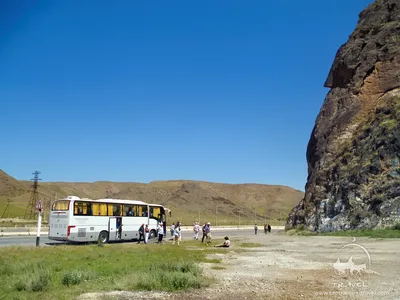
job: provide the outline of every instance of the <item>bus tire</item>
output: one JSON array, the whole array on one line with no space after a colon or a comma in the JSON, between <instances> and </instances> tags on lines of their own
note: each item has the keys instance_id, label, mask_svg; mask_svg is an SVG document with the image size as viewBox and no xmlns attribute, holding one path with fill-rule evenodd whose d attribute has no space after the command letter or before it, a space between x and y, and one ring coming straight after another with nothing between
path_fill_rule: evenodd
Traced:
<instances>
[{"instance_id":1,"label":"bus tire","mask_svg":"<svg viewBox=\"0 0 400 300\"><path fill-rule=\"evenodd\" d=\"M108 241L109 235L107 231L101 231L99 235L98 242L98 243L103 244L107 243Z\"/></svg>"},{"instance_id":2,"label":"bus tire","mask_svg":"<svg viewBox=\"0 0 400 300\"><path fill-rule=\"evenodd\" d=\"M151 230L149 235L149 239L156 238L156 231L155 230Z\"/></svg>"}]
</instances>

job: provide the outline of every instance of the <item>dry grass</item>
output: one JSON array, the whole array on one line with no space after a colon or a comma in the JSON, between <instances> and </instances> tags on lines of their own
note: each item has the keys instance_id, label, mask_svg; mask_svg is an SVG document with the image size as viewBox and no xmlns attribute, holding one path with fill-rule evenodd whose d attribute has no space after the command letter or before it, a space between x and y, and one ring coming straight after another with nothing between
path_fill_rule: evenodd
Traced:
<instances>
[{"instance_id":1,"label":"dry grass","mask_svg":"<svg viewBox=\"0 0 400 300\"><path fill-rule=\"evenodd\" d=\"M268 223L275 225L283 223L293 206L297 205L305 193L285 186L254 184L229 184L194 181L174 180L176 181L156 181L148 184L142 183L126 183L100 181L91 183L57 182L40 182L39 189L40 197L45 200L45 213L49 207L50 201L54 199L56 194L58 198L70 195L95 199L106 198L108 192L108 198L127 199L136 199L154 203L160 203L171 209L173 213L168 223L179 220L185 224L191 224L195 221L203 222L208 221L218 225L224 225L239 224L239 214L241 225L249 225L255 222L261 225L266 219ZM30 188L32 181L18 181L0 170L0 217L3 212L8 198L12 199L12 209L5 217L22 217L30 197Z\"/></svg>"}]
</instances>

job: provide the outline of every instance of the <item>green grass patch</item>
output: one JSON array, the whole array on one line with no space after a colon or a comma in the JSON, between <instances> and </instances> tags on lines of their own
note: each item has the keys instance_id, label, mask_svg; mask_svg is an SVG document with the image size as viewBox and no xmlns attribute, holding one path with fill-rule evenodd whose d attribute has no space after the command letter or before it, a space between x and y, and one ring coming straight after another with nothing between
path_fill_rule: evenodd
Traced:
<instances>
[{"instance_id":1,"label":"green grass patch","mask_svg":"<svg viewBox=\"0 0 400 300\"><path fill-rule=\"evenodd\" d=\"M223 270L227 268L220 266L219 266L212 266L211 269L216 270Z\"/></svg>"},{"instance_id":2,"label":"green grass patch","mask_svg":"<svg viewBox=\"0 0 400 300\"><path fill-rule=\"evenodd\" d=\"M207 263L221 263L222 261L223 260L216 258L212 258L214 259L205 259L204 262Z\"/></svg>"},{"instance_id":3,"label":"green grass patch","mask_svg":"<svg viewBox=\"0 0 400 300\"><path fill-rule=\"evenodd\" d=\"M24 215L26 208L21 207L14 205L16 204L10 203L7 207L7 201L5 198L3 201L1 196L0 199L0 217L7 218L12 218L21 216L25 216Z\"/></svg>"},{"instance_id":4,"label":"green grass patch","mask_svg":"<svg viewBox=\"0 0 400 300\"><path fill-rule=\"evenodd\" d=\"M287 230L282 234L293 236L291 235L306 236L313 236L318 234L315 232L310 231L303 228L304 229L295 228L297 229L291 229Z\"/></svg>"},{"instance_id":5,"label":"green grass patch","mask_svg":"<svg viewBox=\"0 0 400 300\"><path fill-rule=\"evenodd\" d=\"M361 237L382 238L400 238L400 230L386 229L374 229L366 230L368 229L364 230L349 230L343 231L329 232L319 233L319 235L326 236L342 236Z\"/></svg>"},{"instance_id":6,"label":"green grass patch","mask_svg":"<svg viewBox=\"0 0 400 300\"><path fill-rule=\"evenodd\" d=\"M203 275L198 263L203 262L218 262L213 260L207 260L206 255L210 252L202 250L186 250L184 246L173 247L169 244L161 245L139 245L128 243L124 244L112 244L101 247L94 245L77 246L31 247L8 247L0 248L0 282L4 299L75 299L80 293L119 290L154 290L175 291L193 288L200 288L210 285L213 281Z\"/></svg>"},{"instance_id":7,"label":"green grass patch","mask_svg":"<svg viewBox=\"0 0 400 300\"><path fill-rule=\"evenodd\" d=\"M241 247L248 248L262 247L263 245L259 243L242 243L238 245Z\"/></svg>"}]
</instances>

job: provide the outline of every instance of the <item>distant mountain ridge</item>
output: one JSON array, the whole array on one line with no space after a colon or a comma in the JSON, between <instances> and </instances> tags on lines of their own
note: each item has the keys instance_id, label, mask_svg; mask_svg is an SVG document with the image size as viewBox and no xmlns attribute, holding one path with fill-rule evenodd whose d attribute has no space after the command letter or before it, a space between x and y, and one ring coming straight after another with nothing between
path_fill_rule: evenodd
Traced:
<instances>
[{"instance_id":1,"label":"distant mountain ridge","mask_svg":"<svg viewBox=\"0 0 400 300\"><path fill-rule=\"evenodd\" d=\"M100 181L92 182L39 182L39 195L48 202L68 195L75 195L81 197L96 199L101 198L134 199L155 203L160 203L172 209L175 217L188 221L200 218L208 218L213 219L217 216L226 222L236 219L240 215L243 220L250 219L260 220L264 219L275 220L286 217L291 208L302 199L304 193L287 186L244 183L246 184L230 184L201 181L181 180L167 180L163 181L153 181L149 183L123 182ZM17 180L0 170L0 204L5 202L7 198L12 198L14 205L22 210L26 208L31 194L32 181L22 180Z\"/></svg>"}]
</instances>

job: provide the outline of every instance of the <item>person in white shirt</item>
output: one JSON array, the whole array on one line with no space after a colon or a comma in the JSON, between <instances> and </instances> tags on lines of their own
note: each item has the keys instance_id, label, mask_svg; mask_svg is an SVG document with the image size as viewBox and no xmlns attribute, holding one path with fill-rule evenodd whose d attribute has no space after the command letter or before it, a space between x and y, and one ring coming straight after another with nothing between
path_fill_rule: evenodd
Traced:
<instances>
[{"instance_id":1,"label":"person in white shirt","mask_svg":"<svg viewBox=\"0 0 400 300\"><path fill-rule=\"evenodd\" d=\"M198 222L195 222L193 229L194 231L194 239L197 240L198 240L198 238L200 227Z\"/></svg>"},{"instance_id":2,"label":"person in white shirt","mask_svg":"<svg viewBox=\"0 0 400 300\"><path fill-rule=\"evenodd\" d=\"M174 239L172 243L172 245L174 245L176 241L179 247L180 238L181 238L180 226L180 222L178 221L175 226L174 235Z\"/></svg>"},{"instance_id":3,"label":"person in white shirt","mask_svg":"<svg viewBox=\"0 0 400 300\"><path fill-rule=\"evenodd\" d=\"M157 243L162 243L162 239L163 239L164 232L162 224L158 223L157 227L158 239Z\"/></svg>"},{"instance_id":4,"label":"person in white shirt","mask_svg":"<svg viewBox=\"0 0 400 300\"><path fill-rule=\"evenodd\" d=\"M230 247L230 242L229 237L226 236L224 239L225 239L224 243L221 245L214 245L214 247Z\"/></svg>"},{"instance_id":5,"label":"person in white shirt","mask_svg":"<svg viewBox=\"0 0 400 300\"><path fill-rule=\"evenodd\" d=\"M150 230L148 226L148 224L146 224L145 227L145 234L144 238L145 236L145 242L143 243L147 244L148 242L148 241Z\"/></svg>"}]
</instances>

